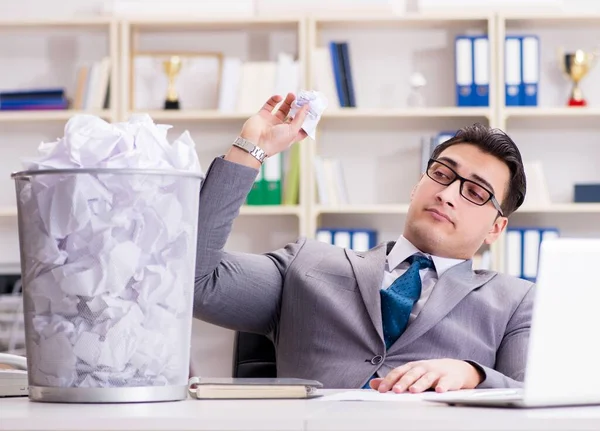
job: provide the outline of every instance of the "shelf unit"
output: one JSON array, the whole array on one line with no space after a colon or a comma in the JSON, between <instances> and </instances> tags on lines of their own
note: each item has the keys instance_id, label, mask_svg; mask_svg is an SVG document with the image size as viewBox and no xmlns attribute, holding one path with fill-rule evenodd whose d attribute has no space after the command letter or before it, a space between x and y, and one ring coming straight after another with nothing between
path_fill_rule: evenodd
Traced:
<instances>
[{"instance_id":1,"label":"shelf unit","mask_svg":"<svg viewBox=\"0 0 600 431\"><path fill-rule=\"evenodd\" d=\"M454 55L453 35L467 28L494 37L496 22L493 15L409 15L394 17L351 17L317 16L308 20L309 82L311 87L316 83L310 61L314 48L327 46L329 41L348 39L358 108L343 108L326 110L320 123L316 142L308 142L310 160L333 145L336 149L329 149L329 155L340 154L340 145L331 144L338 139L348 139L351 133L364 136L364 142L350 142L349 146L356 144L367 147L373 151L358 150L365 159L382 158L381 151L393 158L401 151L413 151L415 135L425 132L433 133L448 129L448 125L458 128L466 121L480 121L495 127L496 113L494 109L496 95L491 87L491 107L455 107L453 97L454 85L446 92L441 100L432 97L432 103L423 108L409 107L397 98L392 101L386 101L384 93L387 88L382 83L380 100L368 97L378 91L376 84L360 89L361 83L368 80L370 72L364 64L373 60L386 79L386 70L392 70L401 77L393 79L398 87L408 82L407 75L412 71L402 65L396 57L407 53L416 68L421 67L434 74L435 67L425 54L408 52L409 48L400 49L401 53L389 43L372 55L386 55L386 49L390 49L390 59L386 62L364 57L368 41L374 41L378 36L381 41L395 40L396 46L410 45L417 38L416 34L423 34L426 41L418 46L424 52L428 50L449 57ZM377 225L384 217L386 225L382 230L393 231L396 237L379 236L378 241L393 240L402 232L403 220L409 209L410 188L418 181L418 171L409 175L397 174L394 178L410 185L402 187L395 199L372 200L350 199L351 204L332 207L319 205L316 190L315 172L311 163L309 191L311 208L309 209L310 233L314 236L318 228L334 225L372 228L381 231ZM391 129L385 132L385 139L399 139L398 148L378 148L377 131L379 127ZM390 176L387 183L370 183L369 195L376 195L379 189L391 186ZM356 161L345 164L341 159L346 179L353 174L346 173L358 167ZM490 56L491 79L495 79L496 68L494 56ZM387 169L376 166L368 171L376 175ZM359 225L367 220L370 215L373 219L373 226ZM404 143L404 131L416 128ZM359 90L365 95L366 103L361 103ZM448 75L453 84L453 63ZM372 77L377 79L377 70L373 70ZM355 180L349 187L358 186ZM373 133L373 139L368 138L369 132ZM387 163L388 171L394 168ZM370 198L364 192L362 198Z\"/></svg>"},{"instance_id":2,"label":"shelf unit","mask_svg":"<svg viewBox=\"0 0 600 431\"><path fill-rule=\"evenodd\" d=\"M67 97L72 98L75 94L76 63L98 60L99 56L108 56L111 60L111 75L117 78L119 69L119 54L118 21L110 17L91 17L89 18L9 20L0 20L0 37L18 39L18 45L3 44L4 54L10 56L18 73L10 73L9 67L5 68L3 88L64 86L67 90ZM110 108L101 110L71 110L0 111L0 136L7 140L2 148L3 180L0 203L0 227L3 247L0 254L0 263L5 273L19 269L19 254L17 224L17 210L15 205L14 184L10 176L12 172L21 169L20 157L35 155L35 147L41 140L49 142L61 136L63 125L73 116L79 114L95 115L109 122L119 120L119 79L113 79L110 89ZM46 64L39 63L38 54L47 57Z\"/></svg>"},{"instance_id":3,"label":"shelf unit","mask_svg":"<svg viewBox=\"0 0 600 431\"><path fill-rule=\"evenodd\" d=\"M0 20L0 37L8 33L17 31L66 30L80 33L85 32L103 32L107 33L108 45L105 53L111 58L111 76L118 76L119 67L118 63L119 55L118 21L110 17L91 17L87 18L60 19L48 20L40 19L18 20ZM79 114L89 114L98 116L108 121L118 121L118 105L119 84L116 78L110 88L110 95L111 105L109 110L88 110L24 111L0 111L0 122L43 122L66 121L74 115Z\"/></svg>"},{"instance_id":4,"label":"shelf unit","mask_svg":"<svg viewBox=\"0 0 600 431\"><path fill-rule=\"evenodd\" d=\"M597 167L600 154L597 137L600 118L600 86L594 84L600 76L600 71L594 69L581 83L584 95L589 98L587 107L566 107L570 83L561 73L558 53L560 49L572 50L577 48L592 49L595 45L588 46L590 40L600 37L600 14L553 13L549 14L497 14L497 30L498 78L496 89L500 102L496 108L498 127L506 131L520 146L524 161L541 158L553 204L523 206L509 219L509 226L529 227L546 226L557 227L567 235L597 236L600 232L593 221L600 220L600 203L571 203L567 188L572 188L574 182L600 181ZM505 97L504 76L504 39L507 34L524 34L537 34L540 40L540 82L538 92L538 107L506 107L503 102ZM495 265L500 270L504 270L506 257L505 241L502 237L495 249ZM561 166L563 158L565 165ZM581 226L593 222L587 226Z\"/></svg>"},{"instance_id":5,"label":"shelf unit","mask_svg":"<svg viewBox=\"0 0 600 431\"><path fill-rule=\"evenodd\" d=\"M391 161L375 161L388 151L414 151L416 136L480 121L507 131L527 155L533 154L530 147L543 144L535 141L536 132L550 138L559 126L565 140L574 134L581 138L581 123L588 132L584 140L591 141L600 117L600 103L591 103L600 97L600 86L592 87L595 80L590 76L583 81L584 93L590 96L590 106L583 108L569 108L556 98L560 91L566 98L569 82L559 78L557 61L555 75L546 70L540 85L540 107L504 107L504 36L511 31L534 32L541 28L544 68L551 68L549 45L557 43L550 34L554 30L564 32L564 42L577 41L583 49L590 38L581 36L585 30L600 38L600 14L505 14L365 16L248 17L191 19L187 18L117 20L110 18L63 20L0 21L0 32L40 30L46 28L109 32L108 52L113 60L111 98L114 102L109 110L87 112L110 121L121 121L136 113L147 113L157 122L172 124L177 131L191 129L200 154L206 156L224 151L251 112L224 113L215 109L170 111L160 110L136 111L132 104L132 55L143 50L144 38L150 34L158 45L173 47L179 39L195 40L191 45L208 46L204 34L239 33L261 33L268 44L270 32L292 31L296 35L294 50L305 72L301 88L312 88L314 81L311 57L314 48L325 45L329 40L344 38L350 40L351 57L362 56L366 44L379 40L386 47L366 53L373 56L362 59L355 75L355 85L367 98L359 101L359 108L326 109L320 124L316 141L301 142L301 161L300 206L244 206L240 213L244 221L237 229L241 234L266 220L268 224L282 219L289 220L282 225L291 228L290 240L298 234L312 238L324 219L347 225L372 218L379 224L382 215L399 235L408 207L408 190L417 180L414 173L393 172ZM372 198L368 189L363 189L349 205L325 206L318 203L313 162L314 155L330 150L351 158L354 152L367 163L381 163L385 169L373 169L374 175L386 171L388 175L382 183L373 182L363 187L389 187L402 183L397 197ZM453 35L465 32L486 33L490 39L490 107L454 107ZM513 217L516 221L575 223L581 218L600 216L600 204L573 204L561 194L551 205L522 207ZM65 122L80 110L35 112L0 112L0 124L45 124ZM402 101L402 92L407 85L407 72L427 71L430 105L425 108L408 108ZM492 248L494 269L503 270L503 237ZM16 210L10 206L0 207L0 217L15 219ZM376 94L384 101L382 94L391 89L390 103L377 103ZM246 55L250 45L236 46L235 54ZM588 141L592 160L600 156L600 152ZM583 172L589 178L600 179L590 171L589 162ZM561 155L548 154L557 148L554 143L551 150L540 152L559 160ZM574 169L560 174L575 179ZM384 35L401 42L391 46ZM448 65L446 74L438 74L444 64ZM351 162L348 176L356 177ZM600 68L596 68L590 75L600 76ZM361 74L367 78L357 83ZM210 40L218 45L220 38ZM399 141L392 145L388 139Z\"/></svg>"},{"instance_id":6,"label":"shelf unit","mask_svg":"<svg viewBox=\"0 0 600 431\"><path fill-rule=\"evenodd\" d=\"M136 110L134 100L134 56L151 50L144 48L144 36L152 35L154 42L162 36L173 39L173 34L179 34L185 48L170 47L159 51L175 52L179 49L188 53L194 53L194 49L190 50L184 38L193 36L204 46L209 46L212 52L234 53L240 57L250 57L258 54L249 52L251 48L243 49L238 46L210 45L210 36L216 41L222 34L233 39L241 34L245 35L244 43L251 45L253 34L257 32L262 34L263 40L269 38L269 32L295 32L297 43L292 49L300 64L300 69L304 72L306 65L305 55L306 27L304 19L295 17L265 17L247 18L239 17L211 19L190 19L182 17L163 20L149 18L124 20L121 24L121 69L120 73L123 89L120 95L123 120L133 114L148 113L155 122L171 124L179 131L186 129L198 130L200 135L210 129L210 137L223 136L222 141L216 143L216 147L204 153L203 143L198 141L193 133L195 142L201 156L210 153L210 157L205 157L203 163L205 169L211 158L225 152L245 121L254 112L221 112L216 107L209 109L154 110ZM267 222L274 217L295 217L296 232L288 237L291 242L295 237L307 235L306 206L307 190L305 184L306 175L302 174L300 186L300 205L282 205L278 206L258 205L254 206L244 205L239 213L242 219L259 220L264 217ZM234 227L233 236L238 232L249 234L255 229L244 225L237 229L237 221ZM306 151L302 149L300 162L302 171L306 171ZM248 251L265 250L260 246L251 246ZM261 60L273 53L263 53ZM262 101L257 101L256 110L260 108ZM301 88L305 88L305 82L301 82ZM197 53L203 52L201 47Z\"/></svg>"}]
</instances>

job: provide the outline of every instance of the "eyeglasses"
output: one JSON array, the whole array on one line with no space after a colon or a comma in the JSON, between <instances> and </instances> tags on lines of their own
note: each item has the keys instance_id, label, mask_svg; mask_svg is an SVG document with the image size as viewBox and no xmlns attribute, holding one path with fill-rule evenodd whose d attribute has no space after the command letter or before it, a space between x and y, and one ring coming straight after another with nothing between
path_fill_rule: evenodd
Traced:
<instances>
[{"instance_id":1,"label":"eyeglasses","mask_svg":"<svg viewBox=\"0 0 600 431\"><path fill-rule=\"evenodd\" d=\"M444 163L434 159L430 159L428 163L427 176L437 183L448 186L457 180L460 180L460 195L468 201L476 205L481 206L485 205L490 200L497 211L503 217L503 212L493 193L483 186L473 181L460 176L456 171Z\"/></svg>"}]
</instances>

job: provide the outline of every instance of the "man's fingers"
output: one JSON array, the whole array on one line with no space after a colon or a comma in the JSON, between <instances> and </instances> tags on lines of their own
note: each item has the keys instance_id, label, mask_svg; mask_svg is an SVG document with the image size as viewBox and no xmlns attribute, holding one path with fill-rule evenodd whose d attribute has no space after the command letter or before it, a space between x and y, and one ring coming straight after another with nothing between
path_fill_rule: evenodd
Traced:
<instances>
[{"instance_id":1,"label":"man's fingers","mask_svg":"<svg viewBox=\"0 0 600 431\"><path fill-rule=\"evenodd\" d=\"M396 383L400 379L408 372L416 366L414 363L408 363L404 365L394 369L387 375L381 383L379 387L379 392L386 392L390 390Z\"/></svg>"},{"instance_id":2,"label":"man's fingers","mask_svg":"<svg viewBox=\"0 0 600 431\"><path fill-rule=\"evenodd\" d=\"M285 99L276 112L275 115L279 120L284 121L287 116L290 112L291 106L295 99L295 97L293 93L288 93Z\"/></svg>"},{"instance_id":3,"label":"man's fingers","mask_svg":"<svg viewBox=\"0 0 600 431\"><path fill-rule=\"evenodd\" d=\"M403 365L403 366L396 368L389 372L386 376L380 383L378 387L379 392L385 392L389 391L392 387L404 373L408 371L412 367L408 364Z\"/></svg>"},{"instance_id":4,"label":"man's fingers","mask_svg":"<svg viewBox=\"0 0 600 431\"><path fill-rule=\"evenodd\" d=\"M455 379L450 376L445 376L441 378L440 378L436 385L435 386L435 390L436 392L441 393L446 392L452 390L457 390L461 388L461 385L457 383Z\"/></svg>"},{"instance_id":5,"label":"man's fingers","mask_svg":"<svg viewBox=\"0 0 600 431\"><path fill-rule=\"evenodd\" d=\"M297 135L294 141L297 142L304 140L308 135L307 134L302 128L299 133Z\"/></svg>"},{"instance_id":6,"label":"man's fingers","mask_svg":"<svg viewBox=\"0 0 600 431\"><path fill-rule=\"evenodd\" d=\"M393 387L394 392L400 393L405 391L418 380L425 375L427 371L424 367L416 366L405 373Z\"/></svg>"},{"instance_id":7,"label":"man's fingers","mask_svg":"<svg viewBox=\"0 0 600 431\"><path fill-rule=\"evenodd\" d=\"M301 108L296 114L293 119L290 123L291 130L294 135L298 133L299 132L306 117L308 111L309 105L305 105L301 107Z\"/></svg>"},{"instance_id":8,"label":"man's fingers","mask_svg":"<svg viewBox=\"0 0 600 431\"><path fill-rule=\"evenodd\" d=\"M427 390L435 385L440 378L440 375L436 372L430 371L425 374L408 388L411 393L419 393Z\"/></svg>"},{"instance_id":9,"label":"man's fingers","mask_svg":"<svg viewBox=\"0 0 600 431\"><path fill-rule=\"evenodd\" d=\"M274 95L262 106L261 110L265 110L270 114L277 105L281 102L283 98L279 95Z\"/></svg>"},{"instance_id":10,"label":"man's fingers","mask_svg":"<svg viewBox=\"0 0 600 431\"><path fill-rule=\"evenodd\" d=\"M377 390L380 384L383 380L383 378L374 378L370 380L369 384L371 388Z\"/></svg>"}]
</instances>

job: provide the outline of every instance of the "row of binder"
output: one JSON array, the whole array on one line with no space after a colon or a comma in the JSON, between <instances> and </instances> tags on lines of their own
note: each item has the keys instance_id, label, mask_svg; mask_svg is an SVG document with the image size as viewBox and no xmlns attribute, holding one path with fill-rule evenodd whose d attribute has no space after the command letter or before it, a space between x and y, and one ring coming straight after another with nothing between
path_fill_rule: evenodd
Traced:
<instances>
[{"instance_id":1,"label":"row of binder","mask_svg":"<svg viewBox=\"0 0 600 431\"><path fill-rule=\"evenodd\" d=\"M489 40L487 36L480 35L476 36L458 35L455 40L455 60L456 94L457 106L461 107L470 106L489 106L490 59Z\"/></svg>"},{"instance_id":2,"label":"row of binder","mask_svg":"<svg viewBox=\"0 0 600 431\"><path fill-rule=\"evenodd\" d=\"M335 229L321 228L317 230L316 237L317 240L325 243L360 252L367 251L377 245L377 231L369 229Z\"/></svg>"},{"instance_id":3,"label":"row of binder","mask_svg":"<svg viewBox=\"0 0 600 431\"><path fill-rule=\"evenodd\" d=\"M300 150L298 144L294 144L289 150L283 153L279 153L265 159L263 164L260 169L246 200L246 205L295 205L299 204L300 162Z\"/></svg>"},{"instance_id":4,"label":"row of binder","mask_svg":"<svg viewBox=\"0 0 600 431\"><path fill-rule=\"evenodd\" d=\"M525 35L523 36L507 36L505 40L505 106L538 106L539 68L539 37L531 35Z\"/></svg>"},{"instance_id":5,"label":"row of binder","mask_svg":"<svg viewBox=\"0 0 600 431\"><path fill-rule=\"evenodd\" d=\"M537 277L540 248L543 241L560 236L557 228L518 228L512 227L507 229L506 236L506 270L507 274L535 282Z\"/></svg>"},{"instance_id":6,"label":"row of binder","mask_svg":"<svg viewBox=\"0 0 600 431\"><path fill-rule=\"evenodd\" d=\"M490 62L490 50L488 37L483 35L474 36L460 35L455 40L456 105L460 107L489 106ZM537 106L538 102L539 70L540 55L539 38L534 35L507 35L505 39L505 106Z\"/></svg>"}]
</instances>

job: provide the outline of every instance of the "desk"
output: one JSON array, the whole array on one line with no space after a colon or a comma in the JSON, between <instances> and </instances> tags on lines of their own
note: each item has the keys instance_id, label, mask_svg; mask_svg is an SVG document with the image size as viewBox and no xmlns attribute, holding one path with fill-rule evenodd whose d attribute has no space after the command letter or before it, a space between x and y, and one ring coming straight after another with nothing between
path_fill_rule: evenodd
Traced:
<instances>
[{"instance_id":1,"label":"desk","mask_svg":"<svg viewBox=\"0 0 600 431\"><path fill-rule=\"evenodd\" d=\"M208 401L190 400L167 403L117 404L90 405L86 404L55 404L31 402L26 398L0 399L0 430L38 430L53 431L58 430L107 431L156 430L174 431L179 430L273 430L286 431L307 430L314 431L337 430L390 430L395 429L430 430L514 430L600 430L600 407L577 407L550 409L520 410L454 407L422 401L393 402L322 401L318 399L304 400L248 400ZM323 391L326 395L336 391Z\"/></svg>"}]
</instances>

